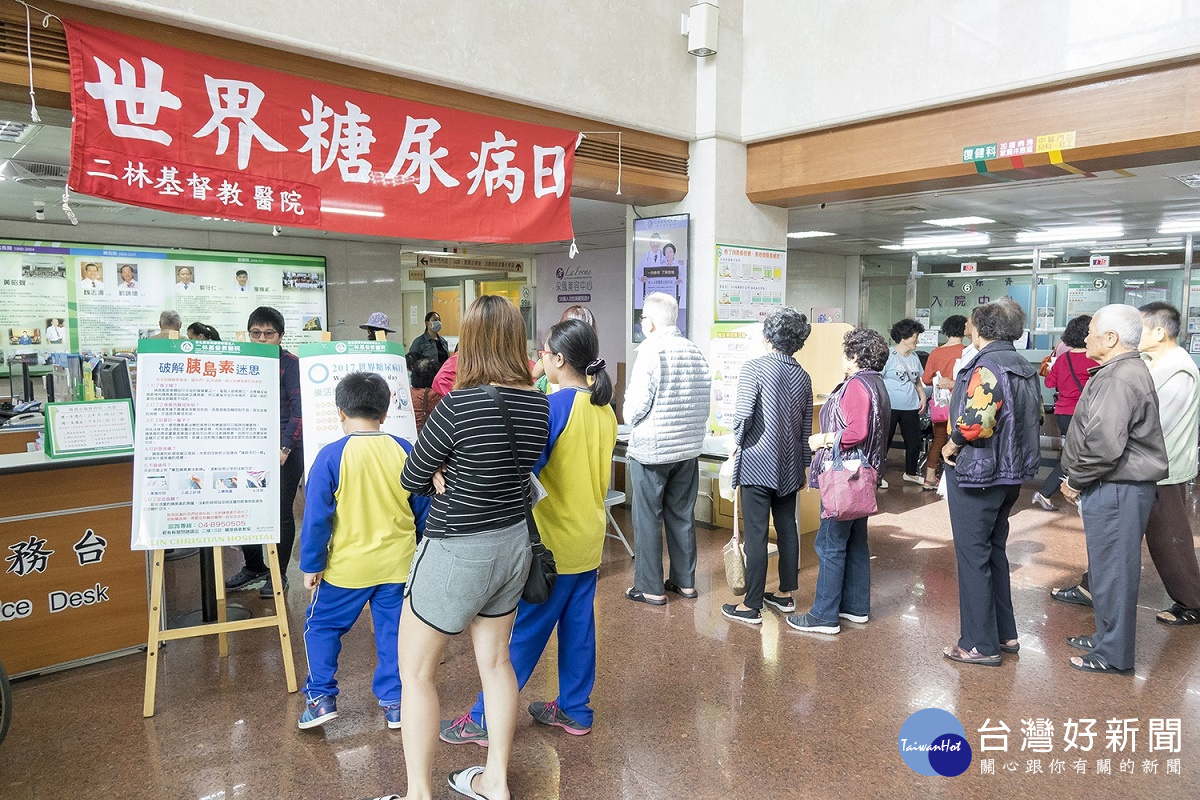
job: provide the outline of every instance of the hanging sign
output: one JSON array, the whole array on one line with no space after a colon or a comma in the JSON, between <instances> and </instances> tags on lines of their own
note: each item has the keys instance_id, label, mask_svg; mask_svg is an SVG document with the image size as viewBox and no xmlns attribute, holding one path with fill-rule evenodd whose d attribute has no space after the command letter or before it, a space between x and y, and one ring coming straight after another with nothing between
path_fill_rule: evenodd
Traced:
<instances>
[{"instance_id":1,"label":"hanging sign","mask_svg":"<svg viewBox=\"0 0 1200 800\"><path fill-rule=\"evenodd\" d=\"M142 207L275 225L423 239L515 243L571 240L570 195L576 132L464 112L342 87L179 49L67 20L73 118L69 186L76 191Z\"/></svg>"}]
</instances>

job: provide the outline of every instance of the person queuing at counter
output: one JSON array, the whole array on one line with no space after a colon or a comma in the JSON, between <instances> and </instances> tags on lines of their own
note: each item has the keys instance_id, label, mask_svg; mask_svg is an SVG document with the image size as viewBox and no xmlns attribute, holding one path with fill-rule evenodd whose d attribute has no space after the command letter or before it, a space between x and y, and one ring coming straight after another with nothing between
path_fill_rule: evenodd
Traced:
<instances>
[{"instance_id":1,"label":"person queuing at counter","mask_svg":"<svg viewBox=\"0 0 1200 800\"><path fill-rule=\"evenodd\" d=\"M928 357L922 377L923 385L929 387L929 405L933 433L927 456L923 489L933 491L937 489L941 461L940 454L948 439L948 410L945 403L934 403L937 398L947 396L954 387L955 365L958 359L962 357L964 346L963 340L967 318L961 315L951 315L942 322L941 331L946 337L946 342L933 350Z\"/></svg>"},{"instance_id":2,"label":"person queuing at counter","mask_svg":"<svg viewBox=\"0 0 1200 800\"><path fill-rule=\"evenodd\" d=\"M429 414L444 395L432 389L432 383L437 373L438 369L436 362L431 359L418 359L412 368L410 394L417 432L420 433Z\"/></svg>"},{"instance_id":3,"label":"person queuing at counter","mask_svg":"<svg viewBox=\"0 0 1200 800\"><path fill-rule=\"evenodd\" d=\"M370 314L366 323L358 326L367 332L367 341L377 341L376 334L381 331L387 334L395 332L390 327L390 319L385 313L377 311Z\"/></svg>"},{"instance_id":4,"label":"person queuing at counter","mask_svg":"<svg viewBox=\"0 0 1200 800\"><path fill-rule=\"evenodd\" d=\"M287 584L286 572L294 544L296 529L294 510L295 499L304 468L299 361L296 355L283 348L281 342L285 329L283 315L275 308L261 305L249 314L247 328L250 341L279 347L280 391L280 540L278 550L279 565L286 592ZM228 590L248 590L259 585L260 597L268 599L274 596L274 589L264 557L263 545L242 546L245 565L225 582Z\"/></svg>"},{"instance_id":5,"label":"person queuing at counter","mask_svg":"<svg viewBox=\"0 0 1200 800\"><path fill-rule=\"evenodd\" d=\"M894 345L890 351L888 360L882 372L890 397L892 415L889 431L889 442L894 435L897 424L900 429L905 451L905 467L903 480L923 485L924 480L919 473L919 462L921 439L920 414L924 411L926 396L922 382L923 368L919 357L915 351L919 335L924 332L924 326L914 320L905 318L892 325L890 333Z\"/></svg>"},{"instance_id":6,"label":"person queuing at counter","mask_svg":"<svg viewBox=\"0 0 1200 800\"><path fill-rule=\"evenodd\" d=\"M1176 343L1182 322L1179 311L1167 303L1156 302L1141 307L1143 326L1139 349L1147 359L1158 400L1160 422L1167 451L1168 476L1159 482L1145 530L1147 548L1173 605L1156 615L1156 621L1168 625L1192 625L1200 623L1200 567L1197 563L1192 532L1186 508L1187 487L1197 475L1196 431L1200 425L1200 377L1191 356ZM1085 572L1079 584L1068 589L1056 589L1051 593L1054 599L1091 607L1093 603L1089 585L1089 574Z\"/></svg>"},{"instance_id":7,"label":"person queuing at counter","mask_svg":"<svg viewBox=\"0 0 1200 800\"><path fill-rule=\"evenodd\" d=\"M811 457L808 438L812 431L813 397L811 378L792 355L802 349L812 330L805 315L787 306L772 313L763 323L763 338L768 353L745 363L739 375L733 435L737 448L734 454L733 485L738 488L745 527L746 593L742 602L722 605L723 616L752 624L761 624L763 602L786 614L795 611L794 592L798 589L799 539L796 517L796 495L803 482ZM769 522L773 518L777 534L779 583L777 592L766 592Z\"/></svg>"},{"instance_id":8,"label":"person queuing at counter","mask_svg":"<svg viewBox=\"0 0 1200 800\"><path fill-rule=\"evenodd\" d=\"M1085 385L1090 377L1090 371L1098 365L1086 355L1085 342L1091 317L1086 314L1069 320L1060 341L1069 349L1053 358L1049 371L1045 377L1045 386L1056 391L1054 412L1060 436L1065 440L1077 403ZM1032 504L1048 511L1057 510L1050 500L1060 491L1063 475L1060 459L1032 498Z\"/></svg>"},{"instance_id":9,"label":"person queuing at counter","mask_svg":"<svg viewBox=\"0 0 1200 800\"><path fill-rule=\"evenodd\" d=\"M572 305L563 311L560 316L559 323L571 319L577 319L591 326L596 332L596 323L592 312L583 305ZM536 387L544 393L549 394L555 391L555 385L547 376L542 360L543 354L539 351L539 359L535 362L532 371Z\"/></svg>"},{"instance_id":10,"label":"person queuing at counter","mask_svg":"<svg viewBox=\"0 0 1200 800\"><path fill-rule=\"evenodd\" d=\"M431 310L425 317L425 331L414 339L409 349L409 354L414 361L420 358L428 358L434 360L440 368L450 357L449 347L445 339L441 334L442 324L439 313Z\"/></svg>"},{"instance_id":11,"label":"person queuing at counter","mask_svg":"<svg viewBox=\"0 0 1200 800\"><path fill-rule=\"evenodd\" d=\"M431 797L433 759L441 722L436 678L447 640L469 628L484 694L488 733L487 766L473 766L450 774L451 787L469 797L508 798L508 766L516 724L518 689L508 650L515 616L531 564L530 534L525 509L531 473L545 449L549 431L548 399L534 388L526 357L526 329L520 311L504 297L485 295L472 302L463 319L457 386L433 410L400 476L401 485L412 493L433 497L424 538L419 545L410 572L399 635L399 663L402 682L403 745L409 797Z\"/></svg>"},{"instance_id":12,"label":"person queuing at counter","mask_svg":"<svg viewBox=\"0 0 1200 800\"><path fill-rule=\"evenodd\" d=\"M594 714L589 702L596 675L595 594L607 523L605 505L618 426L611 405L613 390L593 327L580 319L567 319L550 328L542 358L548 379L560 389L549 397L549 438L533 470L546 489L547 496L532 510L544 544L555 556L559 575L547 602L538 605L520 601L509 648L519 690L527 684L551 636L557 629L558 696L552 701L532 702L527 709L535 721L580 736L591 732ZM487 742L484 696L480 695L470 712L452 721L443 721L440 739L451 744Z\"/></svg>"},{"instance_id":13,"label":"person queuing at counter","mask_svg":"<svg viewBox=\"0 0 1200 800\"><path fill-rule=\"evenodd\" d=\"M1019 650L1006 549L1011 511L1019 496L1022 484L1036 476L1040 463L1040 432L1042 404L1036 366L1015 350L1013 342L1024 333L1025 314L1018 304L1007 297L975 308L971 315L973 344L979 353L960 370L950 404L951 432L942 454L946 464L947 497L956 556L960 614L960 637L956 644L943 648L943 656L955 662L993 666L1001 665L1001 652L1015 653Z\"/></svg>"},{"instance_id":14,"label":"person queuing at counter","mask_svg":"<svg viewBox=\"0 0 1200 800\"><path fill-rule=\"evenodd\" d=\"M213 341L220 341L220 336L218 331L212 326L199 322L195 322L187 327L187 337L192 340Z\"/></svg>"},{"instance_id":15,"label":"person queuing at counter","mask_svg":"<svg viewBox=\"0 0 1200 800\"><path fill-rule=\"evenodd\" d=\"M430 500L410 494L397 481L413 445L379 430L391 404L391 389L384 378L373 372L355 372L344 376L337 385L334 395L344 437L322 448L315 458L306 483L306 499L300 553L305 588L312 593L303 634L309 670L303 689L306 705L297 723L300 730L320 726L337 717L338 685L336 679L341 640L370 603L378 659L372 686L389 728L401 728L401 694L397 638L404 592L418 535L423 531Z\"/></svg>"},{"instance_id":16,"label":"person queuing at counter","mask_svg":"<svg viewBox=\"0 0 1200 800\"><path fill-rule=\"evenodd\" d=\"M1092 318L1086 342L1088 356L1099 363L1082 394L1063 450L1063 495L1068 501L1078 502L1084 526L1096 632L1068 638L1068 644L1084 652L1069 659L1070 666L1084 672L1129 674L1133 671L1135 656L1136 610L1141 568L1141 541L1156 493L1156 483L1169 477L1168 455L1163 435L1154 380L1137 351L1143 330L1141 314L1132 306L1115 304L1102 307Z\"/></svg>"},{"instance_id":17,"label":"person queuing at counter","mask_svg":"<svg viewBox=\"0 0 1200 800\"><path fill-rule=\"evenodd\" d=\"M697 558L693 509L699 482L698 458L701 453L709 410L711 383L708 364L698 346L682 336L676 325L679 311L676 299L659 291L646 296L640 323L646 338L637 348L638 354L628 380L623 406L626 422L632 425L627 452L633 494L632 513L635 536L635 584L626 591L627 599L653 605L665 605L668 590L686 599L696 599L695 578ZM664 582L662 556L664 527L669 561L669 578Z\"/></svg>"},{"instance_id":18,"label":"person queuing at counter","mask_svg":"<svg viewBox=\"0 0 1200 800\"><path fill-rule=\"evenodd\" d=\"M880 370L886 364L889 349L881 334L873 330L857 328L846 333L843 342L842 363L846 379L836 387L824 404L820 416L820 433L811 434L809 444L814 453L809 486L819 488L818 478L823 467L832 457L834 447L861 460L864 466L882 474L885 468L891 415L890 400ZM842 619L858 624L868 623L870 613L870 555L868 543L868 516L841 520L822 516L815 543L820 567L812 606L805 614L790 614L786 620L789 626L798 630L827 634L840 634Z\"/></svg>"},{"instance_id":19,"label":"person queuing at counter","mask_svg":"<svg viewBox=\"0 0 1200 800\"><path fill-rule=\"evenodd\" d=\"M159 326L159 332L148 338L160 339L179 338L178 335L182 328L182 321L180 315L175 310L164 310L160 315L158 324ZM171 337L173 331L177 336Z\"/></svg>"}]
</instances>

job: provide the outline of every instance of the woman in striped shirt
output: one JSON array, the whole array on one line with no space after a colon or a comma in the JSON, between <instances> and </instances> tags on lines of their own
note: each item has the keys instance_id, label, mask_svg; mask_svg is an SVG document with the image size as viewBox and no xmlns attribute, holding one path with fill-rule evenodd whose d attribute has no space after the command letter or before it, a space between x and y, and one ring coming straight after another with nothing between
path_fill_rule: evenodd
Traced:
<instances>
[{"instance_id":1,"label":"woman in striped shirt","mask_svg":"<svg viewBox=\"0 0 1200 800\"><path fill-rule=\"evenodd\" d=\"M530 566L530 545L522 492L529 492L529 475L546 445L549 427L547 398L534 388L525 354L526 332L520 312L504 297L482 296L472 304L462 322L456 387L434 407L400 476L402 487L415 494L434 496L423 539L413 559L399 630L400 670L404 688L402 698L403 740L409 795L430 796L433 754L439 734L440 708L435 678L447 639L469 628L484 691L490 743L486 766L475 766L450 774L450 786L467 796L508 797L507 772L517 714L517 683L509 657L509 642L516 610ZM509 412L514 432L511 441L500 408L482 387L495 386Z\"/></svg>"},{"instance_id":2,"label":"woman in striped shirt","mask_svg":"<svg viewBox=\"0 0 1200 800\"><path fill-rule=\"evenodd\" d=\"M738 448L734 455L734 485L740 488L740 498L745 526L746 594L742 603L723 604L721 613L728 618L752 624L761 624L763 602L786 614L796 610L792 594L798 587L799 543L796 519L796 496L811 458L808 437L812 430L813 396L810 377L792 355L801 349L812 330L805 316L791 307L785 307L768 316L762 330L768 353L745 364L739 376L734 435ZM766 592L768 522L772 516L776 528L779 552L779 593Z\"/></svg>"}]
</instances>

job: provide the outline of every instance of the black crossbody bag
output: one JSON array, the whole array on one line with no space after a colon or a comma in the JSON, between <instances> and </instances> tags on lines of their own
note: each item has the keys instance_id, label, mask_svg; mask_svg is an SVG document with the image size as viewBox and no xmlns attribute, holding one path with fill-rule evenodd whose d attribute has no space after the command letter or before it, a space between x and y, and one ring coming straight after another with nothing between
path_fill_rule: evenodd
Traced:
<instances>
[{"instance_id":1,"label":"black crossbody bag","mask_svg":"<svg viewBox=\"0 0 1200 800\"><path fill-rule=\"evenodd\" d=\"M519 481L522 486L522 496L532 554L532 560L522 595L522 599L531 604L540 604L547 601L554 587L558 575L553 553L542 543L532 511L529 482L520 472L519 458L515 443L515 433L507 407L500 392L492 385L484 385L480 387L497 404L507 431L510 446Z\"/></svg>"}]
</instances>

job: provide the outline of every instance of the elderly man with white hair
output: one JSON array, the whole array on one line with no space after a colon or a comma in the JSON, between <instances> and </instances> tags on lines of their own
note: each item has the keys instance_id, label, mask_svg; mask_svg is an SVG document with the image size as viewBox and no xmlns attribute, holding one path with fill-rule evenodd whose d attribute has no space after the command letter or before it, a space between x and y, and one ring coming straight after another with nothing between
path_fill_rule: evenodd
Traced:
<instances>
[{"instance_id":1,"label":"elderly man with white hair","mask_svg":"<svg viewBox=\"0 0 1200 800\"><path fill-rule=\"evenodd\" d=\"M1084 524L1096 629L1095 634L1069 637L1067 642L1084 653L1069 660L1072 667L1087 672L1129 674L1134 668L1137 600L1141 566L1141 540L1156 493L1156 482L1168 477L1168 463L1154 382L1137 349L1144 329L1141 314L1134 306L1115 304L1102 307L1092 318L1086 340L1087 356L1098 362L1084 388L1063 448L1063 496L1079 505Z\"/></svg>"},{"instance_id":2,"label":"elderly man with white hair","mask_svg":"<svg viewBox=\"0 0 1200 800\"><path fill-rule=\"evenodd\" d=\"M668 590L686 599L696 599L695 576L697 561L694 509L699 484L698 458L701 453L710 406L710 379L708 365L698 346L682 336L676 325L679 311L676 299L664 293L656 292L646 296L640 323L647 339L641 344L628 380L623 406L625 421L632 425L627 454L633 487L632 510L636 554L634 585L625 594L631 600L658 606L665 605ZM666 581L663 574L662 547L664 526L670 567Z\"/></svg>"}]
</instances>

